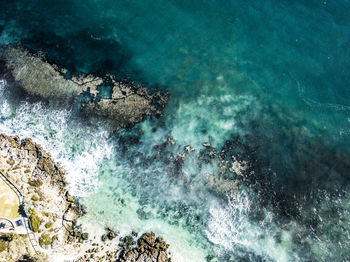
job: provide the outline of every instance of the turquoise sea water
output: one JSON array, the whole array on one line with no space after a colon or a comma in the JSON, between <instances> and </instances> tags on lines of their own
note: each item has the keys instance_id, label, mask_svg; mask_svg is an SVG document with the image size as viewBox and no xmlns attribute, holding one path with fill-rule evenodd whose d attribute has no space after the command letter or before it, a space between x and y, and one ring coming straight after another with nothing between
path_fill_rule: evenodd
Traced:
<instances>
[{"instance_id":1,"label":"turquoise sea water","mask_svg":"<svg viewBox=\"0 0 350 262\"><path fill-rule=\"evenodd\" d=\"M69 68L71 73L113 73L166 89L172 95L163 117L155 121L146 120L130 130L122 130L114 136L104 122L88 123L78 117L71 105L35 103L20 98L14 99L11 86L2 83L0 131L10 134L18 134L22 137L31 136L44 145L68 169L72 192L80 196L88 211L87 221L97 220L127 233L133 230L145 231L152 230L164 236L170 243L175 261L292 261L346 261L350 260L349 211L349 198L346 193L349 189L350 75L350 1L344 1L157 1L119 1L105 0L47 1L0 1L0 44L20 44L29 48L46 52L49 59ZM206 183L206 175L220 176L216 162L199 166L198 155L205 141L220 149L237 136L241 142L253 149L258 172L245 186L227 195L216 194ZM185 145L190 145L197 150L189 155L179 173L169 166L167 158L182 152ZM170 135L177 144L159 153L159 147ZM253 187L256 179L259 187Z\"/></svg>"}]
</instances>

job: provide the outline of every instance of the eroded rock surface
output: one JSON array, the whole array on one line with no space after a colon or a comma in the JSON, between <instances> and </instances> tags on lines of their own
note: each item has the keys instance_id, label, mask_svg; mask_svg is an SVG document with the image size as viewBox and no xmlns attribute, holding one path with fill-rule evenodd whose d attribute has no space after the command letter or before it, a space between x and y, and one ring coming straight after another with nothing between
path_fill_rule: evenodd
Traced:
<instances>
[{"instance_id":1,"label":"eroded rock surface","mask_svg":"<svg viewBox=\"0 0 350 262\"><path fill-rule=\"evenodd\" d=\"M168 257L167 252L166 252L169 246L161 237L158 237L152 232L146 233L141 236L138 241L138 245L130 249L128 247L124 248L117 262L165 262L172 261Z\"/></svg>"},{"instance_id":2,"label":"eroded rock surface","mask_svg":"<svg viewBox=\"0 0 350 262\"><path fill-rule=\"evenodd\" d=\"M120 81L113 75L98 76L82 74L69 78L66 76L67 70L47 61L42 53L34 54L28 50L18 47L7 46L1 50L0 58L1 60L1 70L12 74L13 79L18 83L22 89L29 94L35 96L48 100L64 100L71 99L76 101L85 112L102 116L107 118L113 127L117 129L127 127L131 127L135 124L142 121L145 116L160 116L170 96L165 92L151 92L143 85L128 81ZM112 95L106 95L100 90L104 88Z\"/></svg>"}]
</instances>

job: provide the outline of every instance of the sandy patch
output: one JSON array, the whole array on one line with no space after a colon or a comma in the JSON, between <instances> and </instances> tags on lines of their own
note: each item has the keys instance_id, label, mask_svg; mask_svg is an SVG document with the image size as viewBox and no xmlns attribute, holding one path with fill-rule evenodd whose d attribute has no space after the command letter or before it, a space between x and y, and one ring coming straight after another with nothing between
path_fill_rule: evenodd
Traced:
<instances>
[{"instance_id":1,"label":"sandy patch","mask_svg":"<svg viewBox=\"0 0 350 262\"><path fill-rule=\"evenodd\" d=\"M0 180L0 217L3 217L11 219L15 219L21 216L18 212L19 206L19 199L15 192L1 179Z\"/></svg>"}]
</instances>

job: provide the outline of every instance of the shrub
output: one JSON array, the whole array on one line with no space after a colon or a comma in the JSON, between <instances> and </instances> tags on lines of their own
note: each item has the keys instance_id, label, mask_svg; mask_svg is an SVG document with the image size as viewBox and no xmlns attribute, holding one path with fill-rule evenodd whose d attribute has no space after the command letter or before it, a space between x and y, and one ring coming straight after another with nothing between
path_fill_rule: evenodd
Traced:
<instances>
[{"instance_id":1,"label":"shrub","mask_svg":"<svg viewBox=\"0 0 350 262\"><path fill-rule=\"evenodd\" d=\"M44 195L42 191L37 188L36 187L35 191L39 197L39 201L43 201L44 199Z\"/></svg>"},{"instance_id":2,"label":"shrub","mask_svg":"<svg viewBox=\"0 0 350 262\"><path fill-rule=\"evenodd\" d=\"M36 196L34 194L31 198L32 202L33 200L34 202L39 200L40 199Z\"/></svg>"},{"instance_id":3,"label":"shrub","mask_svg":"<svg viewBox=\"0 0 350 262\"><path fill-rule=\"evenodd\" d=\"M40 246L47 246L52 244L52 239L49 234L47 234L43 233L39 239L39 242Z\"/></svg>"},{"instance_id":4,"label":"shrub","mask_svg":"<svg viewBox=\"0 0 350 262\"><path fill-rule=\"evenodd\" d=\"M13 160L8 160L6 161L9 165L13 166L15 163L15 161Z\"/></svg>"},{"instance_id":5,"label":"shrub","mask_svg":"<svg viewBox=\"0 0 350 262\"><path fill-rule=\"evenodd\" d=\"M52 222L48 222L45 224L45 228L49 228L54 224Z\"/></svg>"},{"instance_id":6,"label":"shrub","mask_svg":"<svg viewBox=\"0 0 350 262\"><path fill-rule=\"evenodd\" d=\"M1 239L0 240L0 252L2 252L6 250L7 248L7 244L5 240Z\"/></svg>"},{"instance_id":7,"label":"shrub","mask_svg":"<svg viewBox=\"0 0 350 262\"><path fill-rule=\"evenodd\" d=\"M42 212L42 215L46 217L49 217L50 214L47 212Z\"/></svg>"},{"instance_id":8,"label":"shrub","mask_svg":"<svg viewBox=\"0 0 350 262\"><path fill-rule=\"evenodd\" d=\"M33 209L30 214L29 218L31 225L32 229L34 232L38 232L39 230L40 225L42 224L42 220L40 218L36 213L34 209Z\"/></svg>"},{"instance_id":9,"label":"shrub","mask_svg":"<svg viewBox=\"0 0 350 262\"><path fill-rule=\"evenodd\" d=\"M43 183L41 180L37 179L35 180L29 179L28 184L35 187L40 187Z\"/></svg>"}]
</instances>

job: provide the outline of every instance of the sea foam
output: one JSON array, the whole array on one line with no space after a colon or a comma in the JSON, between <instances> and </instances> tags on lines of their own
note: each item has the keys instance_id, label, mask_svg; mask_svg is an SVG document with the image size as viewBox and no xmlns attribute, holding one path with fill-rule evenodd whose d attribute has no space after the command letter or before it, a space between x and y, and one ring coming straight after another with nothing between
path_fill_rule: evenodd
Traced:
<instances>
[{"instance_id":1,"label":"sea foam","mask_svg":"<svg viewBox=\"0 0 350 262\"><path fill-rule=\"evenodd\" d=\"M211 206L210 211L211 217L208 222L208 228L206 232L208 238L216 247L217 254L229 251L238 256L247 256L247 254L252 253L267 260L283 262L292 261L298 261L297 254L290 254L291 237L289 232L278 229L271 221L272 217L270 213L265 213L265 219L259 222L252 222L249 217L250 212L253 204L252 200L252 196L245 192L240 193L232 193L228 198L226 206ZM273 235L281 235L280 243L277 243Z\"/></svg>"},{"instance_id":2,"label":"sea foam","mask_svg":"<svg viewBox=\"0 0 350 262\"><path fill-rule=\"evenodd\" d=\"M5 94L0 97L0 132L9 135L17 135L22 139L29 137L42 146L46 151L50 152L55 160L59 162L67 172L67 179L69 183L69 189L72 194L78 196L85 196L90 193L95 191L98 184L98 170L100 165L104 159L110 157L113 146L108 141L109 133L104 129L102 124L97 124L93 126L84 125L77 120L73 115L72 110L63 108L53 108L41 102L32 103L24 100L15 106L11 105ZM0 86L3 93L6 85L6 81L1 81Z\"/></svg>"}]
</instances>

